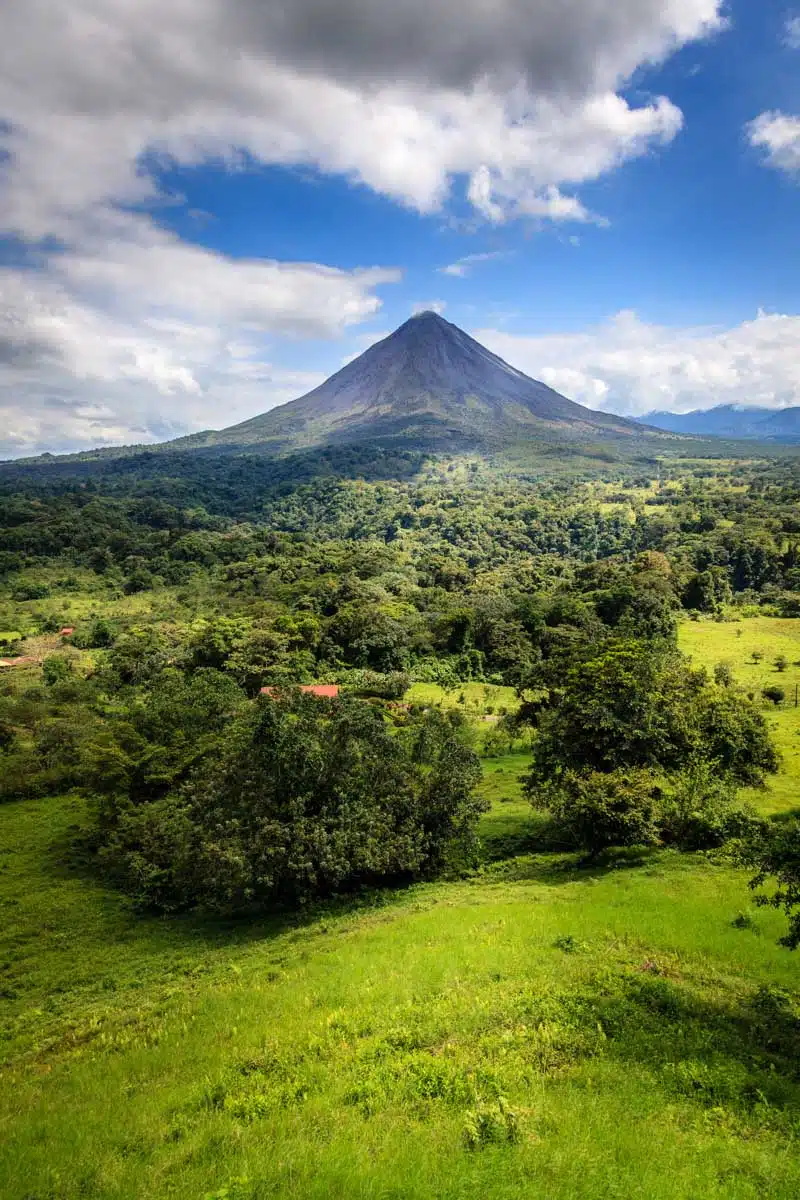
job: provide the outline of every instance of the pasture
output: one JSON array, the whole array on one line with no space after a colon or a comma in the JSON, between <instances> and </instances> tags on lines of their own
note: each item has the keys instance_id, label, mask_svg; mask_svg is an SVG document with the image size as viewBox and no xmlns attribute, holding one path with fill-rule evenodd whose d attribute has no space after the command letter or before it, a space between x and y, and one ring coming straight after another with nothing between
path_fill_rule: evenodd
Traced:
<instances>
[{"instance_id":1,"label":"pasture","mask_svg":"<svg viewBox=\"0 0 800 1200\"><path fill-rule=\"evenodd\" d=\"M708 620L682 622L679 633L679 646L691 659L694 665L704 667L711 673L719 663L730 665L735 681L764 705L775 740L783 758L782 771L771 780L765 792L749 792L746 797L759 808L766 811L787 811L800 807L800 708L795 705L795 693L800 699L800 620L758 616L727 622ZM786 692L786 700L777 705L763 699L762 690L775 684ZM782 671L776 667L776 660L782 657L788 663Z\"/></svg>"},{"instance_id":2,"label":"pasture","mask_svg":"<svg viewBox=\"0 0 800 1200\"><path fill-rule=\"evenodd\" d=\"M574 855L544 850L539 826L519 788L528 757L520 752L485 762L483 788L493 806L483 819L481 866L459 878L317 906L291 918L230 922L142 916L77 863L69 847L87 819L86 804L75 795L10 803L0 809L2 1056L0 1181L7 1200L263 1200L412 1200L629 1198L645 1200L794 1200L800 1191L799 1001L797 956L777 945L782 916L753 906L745 875L719 855L625 852L591 868L578 867ZM760 618L735 624L686 623L681 646L704 666L729 659L737 676L757 685L770 678L769 654L800 658L793 623ZM772 715L786 755L784 774L756 800L764 811L787 808L797 781L797 710L785 706ZM496 691L464 685L473 707L500 701ZM760 665L748 661L757 642L766 652Z\"/></svg>"}]
</instances>

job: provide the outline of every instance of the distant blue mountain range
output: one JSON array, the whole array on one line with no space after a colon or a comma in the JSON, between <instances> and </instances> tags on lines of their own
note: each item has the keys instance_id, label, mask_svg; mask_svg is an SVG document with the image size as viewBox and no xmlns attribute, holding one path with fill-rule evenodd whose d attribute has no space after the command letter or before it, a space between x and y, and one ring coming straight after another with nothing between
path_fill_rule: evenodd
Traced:
<instances>
[{"instance_id":1,"label":"distant blue mountain range","mask_svg":"<svg viewBox=\"0 0 800 1200\"><path fill-rule=\"evenodd\" d=\"M714 436L788 442L800 442L800 407L789 407L781 409L768 409L749 406L721 405L707 410L696 410L681 414L662 411L650 412L637 419L643 424L670 432L703 436Z\"/></svg>"}]
</instances>

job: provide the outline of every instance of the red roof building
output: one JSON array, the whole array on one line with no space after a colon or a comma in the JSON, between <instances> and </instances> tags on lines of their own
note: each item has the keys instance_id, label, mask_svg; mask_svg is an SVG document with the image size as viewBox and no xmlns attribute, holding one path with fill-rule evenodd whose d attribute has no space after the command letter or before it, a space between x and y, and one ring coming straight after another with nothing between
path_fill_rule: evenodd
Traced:
<instances>
[{"instance_id":1,"label":"red roof building","mask_svg":"<svg viewBox=\"0 0 800 1200\"><path fill-rule=\"evenodd\" d=\"M338 685L301 685L299 690L304 693L326 698L338 698L340 689ZM268 686L260 689L260 694L272 696L280 689Z\"/></svg>"},{"instance_id":2,"label":"red roof building","mask_svg":"<svg viewBox=\"0 0 800 1200\"><path fill-rule=\"evenodd\" d=\"M59 637L67 637L71 636L74 632L74 627L63 627L59 632Z\"/></svg>"}]
</instances>

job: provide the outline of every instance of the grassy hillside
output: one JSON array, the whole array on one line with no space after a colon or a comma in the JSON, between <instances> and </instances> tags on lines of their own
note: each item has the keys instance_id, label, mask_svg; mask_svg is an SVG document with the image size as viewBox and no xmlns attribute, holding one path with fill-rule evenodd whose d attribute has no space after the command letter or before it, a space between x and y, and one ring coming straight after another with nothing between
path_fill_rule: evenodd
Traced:
<instances>
[{"instance_id":1,"label":"grassy hillside","mask_svg":"<svg viewBox=\"0 0 800 1200\"><path fill-rule=\"evenodd\" d=\"M527 756L519 754L485 764L484 864L476 875L311 910L292 921L221 923L144 917L69 863L67 845L86 817L82 800L68 797L20 802L0 808L4 1073L0 1177L8 1200L262 1198L530 1197L551 1200L626 1196L653 1199L795 1197L800 1189L797 958L777 945L782 918L751 906L745 875L711 856L625 853L603 867L578 870L572 857L537 850L536 823L518 785ZM766 649L789 636L800 658L793 623L761 619L736 625L686 623L680 637L699 663L730 659L744 676L751 637ZM758 800L763 809L786 807L799 775L790 755L784 776ZM798 710L785 708L775 718L785 748L798 733Z\"/></svg>"},{"instance_id":2,"label":"grassy hillside","mask_svg":"<svg viewBox=\"0 0 800 1200\"><path fill-rule=\"evenodd\" d=\"M758 697L766 686L777 685L785 690L786 700L778 706L769 705L769 718L775 742L783 757L783 768L779 775L771 780L766 793L749 793L747 797L759 807L766 805L773 811L787 811L797 807L800 800L800 708L795 706L795 691L800 698L800 620L756 616L730 622L700 621L682 623L679 635L680 648L691 657L694 664L712 671L718 663L730 665L737 682ZM789 663L782 672L775 667L775 660L782 655ZM752 657L755 650L760 657L757 661Z\"/></svg>"}]
</instances>

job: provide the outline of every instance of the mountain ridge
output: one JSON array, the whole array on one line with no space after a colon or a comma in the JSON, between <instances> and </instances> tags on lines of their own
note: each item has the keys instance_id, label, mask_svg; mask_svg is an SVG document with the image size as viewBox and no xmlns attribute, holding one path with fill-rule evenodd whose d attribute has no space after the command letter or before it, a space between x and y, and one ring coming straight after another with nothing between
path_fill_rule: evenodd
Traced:
<instances>
[{"instance_id":1,"label":"mountain ridge","mask_svg":"<svg viewBox=\"0 0 800 1200\"><path fill-rule=\"evenodd\" d=\"M652 411L636 419L650 427L678 434L784 441L800 441L800 407L768 408L744 405L727 404L715 406L705 410L694 410L682 414L665 411Z\"/></svg>"}]
</instances>

